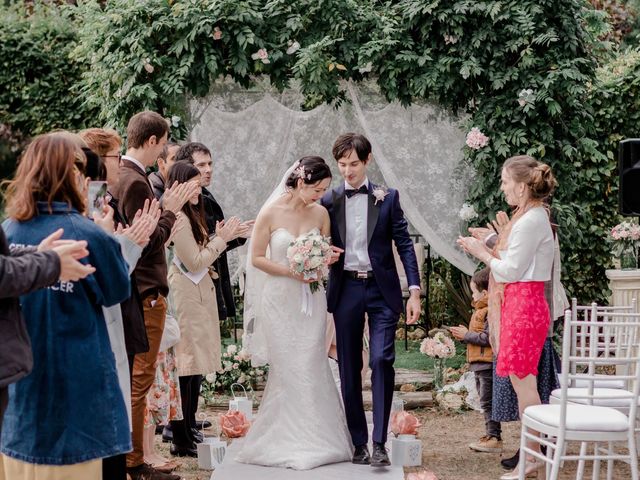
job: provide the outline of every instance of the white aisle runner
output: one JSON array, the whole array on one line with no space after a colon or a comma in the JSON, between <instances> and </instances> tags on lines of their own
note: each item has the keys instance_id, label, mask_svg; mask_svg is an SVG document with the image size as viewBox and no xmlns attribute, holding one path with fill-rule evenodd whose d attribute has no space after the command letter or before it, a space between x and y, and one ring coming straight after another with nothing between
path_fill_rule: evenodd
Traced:
<instances>
[{"instance_id":1,"label":"white aisle runner","mask_svg":"<svg viewBox=\"0 0 640 480\"><path fill-rule=\"evenodd\" d=\"M322 466L311 470L300 471L291 469L259 466L235 462L235 455L244 439L236 439L228 448L222 465L212 473L211 480L354 480L365 479L388 480L404 480L403 467L393 466L382 468L377 468L344 462Z\"/></svg>"}]
</instances>

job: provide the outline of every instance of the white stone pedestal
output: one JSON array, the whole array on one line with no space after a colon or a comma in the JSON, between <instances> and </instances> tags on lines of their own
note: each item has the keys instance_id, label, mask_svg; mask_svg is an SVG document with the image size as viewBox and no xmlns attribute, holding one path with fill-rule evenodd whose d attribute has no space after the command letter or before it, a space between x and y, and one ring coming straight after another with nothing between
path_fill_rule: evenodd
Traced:
<instances>
[{"instance_id":1,"label":"white stone pedestal","mask_svg":"<svg viewBox=\"0 0 640 480\"><path fill-rule=\"evenodd\" d=\"M627 306L631 305L634 298L636 299L636 311L640 311L638 304L640 300L640 268L633 270L606 270L606 275L609 280L610 288L612 292L610 306ZM637 449L640 454L640 434L637 434ZM620 364L616 368L618 374L623 374Z\"/></svg>"},{"instance_id":2,"label":"white stone pedestal","mask_svg":"<svg viewBox=\"0 0 640 480\"><path fill-rule=\"evenodd\" d=\"M610 306L627 306L631 305L634 298L636 299L636 309L638 309L638 302L640 302L640 268L633 270L606 270L606 275L609 280L609 284L612 292Z\"/></svg>"}]
</instances>

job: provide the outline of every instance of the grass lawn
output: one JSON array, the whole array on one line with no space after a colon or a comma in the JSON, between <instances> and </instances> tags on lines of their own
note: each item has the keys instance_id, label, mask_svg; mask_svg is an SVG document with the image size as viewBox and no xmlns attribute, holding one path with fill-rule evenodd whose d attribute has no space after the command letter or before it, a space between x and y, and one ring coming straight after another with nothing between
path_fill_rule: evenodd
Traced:
<instances>
[{"instance_id":1,"label":"grass lawn","mask_svg":"<svg viewBox=\"0 0 640 480\"><path fill-rule=\"evenodd\" d=\"M408 346L408 350L405 350L404 340L396 340L395 345L396 355L395 368L399 368L431 371L433 368L433 359L419 352L420 341L409 341ZM466 347L456 341L456 356L446 360L446 367L459 368L466 363Z\"/></svg>"},{"instance_id":2,"label":"grass lawn","mask_svg":"<svg viewBox=\"0 0 640 480\"><path fill-rule=\"evenodd\" d=\"M395 344L396 356L394 367L397 368L423 370L431 371L433 368L433 359L419 352L420 341L409 341L408 346L408 350L405 350L404 340L396 340ZM456 341L456 356L446 361L446 367L459 368L466 363L466 350L464 345ZM223 349L230 344L234 343L233 338L222 338Z\"/></svg>"}]
</instances>

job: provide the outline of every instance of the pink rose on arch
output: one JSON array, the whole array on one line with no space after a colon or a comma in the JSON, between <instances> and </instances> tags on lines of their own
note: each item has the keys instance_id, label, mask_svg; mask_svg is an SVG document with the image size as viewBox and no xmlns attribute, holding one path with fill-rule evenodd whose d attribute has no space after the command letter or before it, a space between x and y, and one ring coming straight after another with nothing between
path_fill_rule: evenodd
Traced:
<instances>
[{"instance_id":1,"label":"pink rose on arch","mask_svg":"<svg viewBox=\"0 0 640 480\"><path fill-rule=\"evenodd\" d=\"M214 40L220 40L222 37L222 32L219 27L215 27L214 29L213 36Z\"/></svg>"},{"instance_id":2,"label":"pink rose on arch","mask_svg":"<svg viewBox=\"0 0 640 480\"><path fill-rule=\"evenodd\" d=\"M266 49L262 48L255 53L250 57L255 60L261 60L263 64L268 64L271 62L270 61L268 57L268 53Z\"/></svg>"},{"instance_id":3,"label":"pink rose on arch","mask_svg":"<svg viewBox=\"0 0 640 480\"><path fill-rule=\"evenodd\" d=\"M466 137L466 145L470 148L476 150L484 147L489 143L489 138L480 131L477 127L473 127Z\"/></svg>"},{"instance_id":4,"label":"pink rose on arch","mask_svg":"<svg viewBox=\"0 0 640 480\"><path fill-rule=\"evenodd\" d=\"M417 435L417 429L422 425L414 415L406 411L398 411L392 413L390 424L390 430L396 435Z\"/></svg>"},{"instance_id":5,"label":"pink rose on arch","mask_svg":"<svg viewBox=\"0 0 640 480\"><path fill-rule=\"evenodd\" d=\"M250 428L250 424L243 413L239 411L231 411L219 415L219 423L223 434L230 438L236 438L244 436Z\"/></svg>"}]
</instances>

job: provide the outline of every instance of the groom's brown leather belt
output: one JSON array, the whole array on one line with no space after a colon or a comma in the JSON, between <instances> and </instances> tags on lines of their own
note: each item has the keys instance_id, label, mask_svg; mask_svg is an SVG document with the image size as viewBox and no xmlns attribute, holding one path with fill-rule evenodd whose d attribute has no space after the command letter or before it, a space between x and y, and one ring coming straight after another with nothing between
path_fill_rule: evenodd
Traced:
<instances>
[{"instance_id":1,"label":"groom's brown leather belt","mask_svg":"<svg viewBox=\"0 0 640 480\"><path fill-rule=\"evenodd\" d=\"M345 271L345 273L349 278L360 279L366 279L373 278L374 274L373 275L373 271Z\"/></svg>"}]
</instances>

